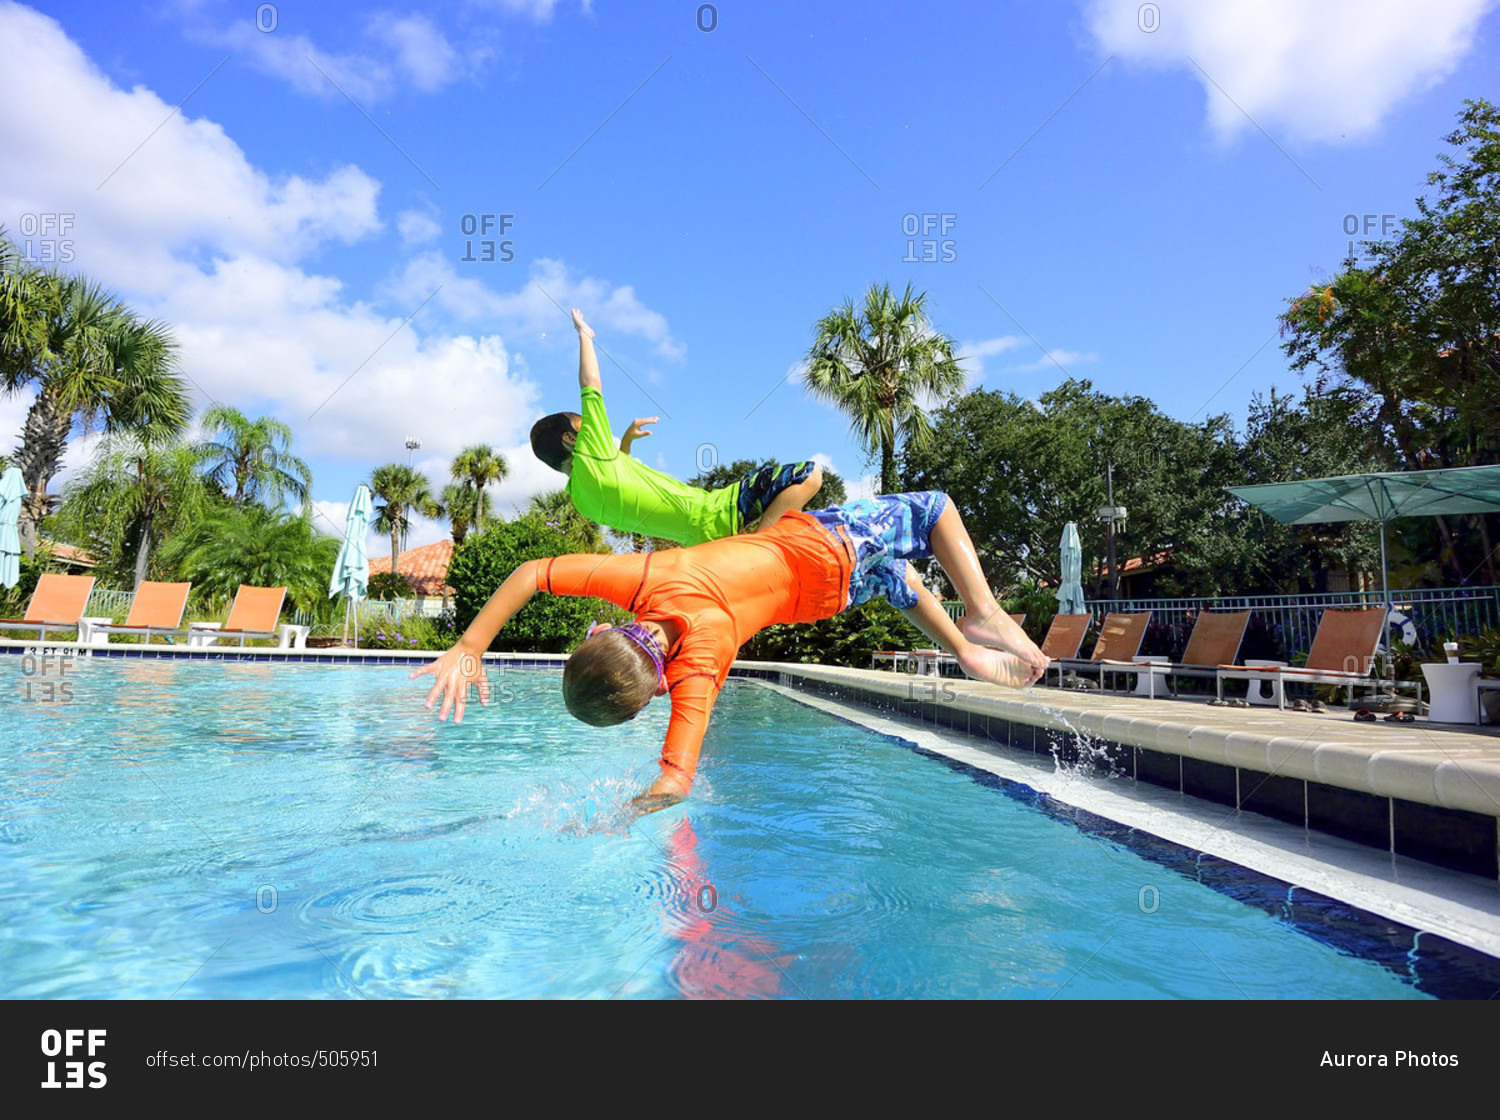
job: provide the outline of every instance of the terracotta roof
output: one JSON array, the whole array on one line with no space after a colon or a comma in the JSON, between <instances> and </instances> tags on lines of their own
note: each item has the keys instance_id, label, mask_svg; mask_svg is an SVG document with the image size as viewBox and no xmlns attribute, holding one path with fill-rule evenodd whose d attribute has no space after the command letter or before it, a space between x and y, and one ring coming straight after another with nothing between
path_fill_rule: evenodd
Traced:
<instances>
[{"instance_id":1,"label":"terracotta roof","mask_svg":"<svg viewBox=\"0 0 1500 1120\"><path fill-rule=\"evenodd\" d=\"M79 567L94 567L98 560L91 554L82 549L64 543L41 540L38 545L44 550L50 553L53 559L61 563Z\"/></svg>"},{"instance_id":2,"label":"terracotta roof","mask_svg":"<svg viewBox=\"0 0 1500 1120\"><path fill-rule=\"evenodd\" d=\"M450 538L435 543L401 552L399 556L399 573L411 581L418 595L434 597L452 596L455 591L444 583L455 545ZM370 575L391 571L390 555L369 560Z\"/></svg>"}]
</instances>

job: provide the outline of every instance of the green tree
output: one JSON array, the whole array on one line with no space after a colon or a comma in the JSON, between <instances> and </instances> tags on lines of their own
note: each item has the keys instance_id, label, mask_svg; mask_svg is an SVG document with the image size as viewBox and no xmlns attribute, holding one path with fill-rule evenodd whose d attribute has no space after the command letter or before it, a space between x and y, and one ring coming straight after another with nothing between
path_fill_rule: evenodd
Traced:
<instances>
[{"instance_id":1,"label":"green tree","mask_svg":"<svg viewBox=\"0 0 1500 1120\"><path fill-rule=\"evenodd\" d=\"M392 573L399 573L398 561L402 542L409 530L411 516L439 517L443 515L443 508L433 495L427 478L413 468L399 463L390 463L375 469L369 486L376 501L374 527L376 531L390 533L392 549Z\"/></svg>"},{"instance_id":2,"label":"green tree","mask_svg":"<svg viewBox=\"0 0 1500 1120\"><path fill-rule=\"evenodd\" d=\"M472 533L454 551L446 582L454 588L455 625L461 633L474 619L498 586L523 562L581 551L575 541L540 517L530 516L492 525L482 532ZM499 651L565 652L580 643L591 621L620 622L629 615L604 600L542 594L538 594L509 621L489 648Z\"/></svg>"},{"instance_id":3,"label":"green tree","mask_svg":"<svg viewBox=\"0 0 1500 1120\"><path fill-rule=\"evenodd\" d=\"M561 533L569 543L568 552L598 552L608 550L605 538L599 525L579 513L564 488L541 493L531 499L523 517L540 523Z\"/></svg>"},{"instance_id":4,"label":"green tree","mask_svg":"<svg viewBox=\"0 0 1500 1120\"><path fill-rule=\"evenodd\" d=\"M30 387L36 394L25 421L13 464L21 468L27 491L19 518L23 549L28 555L35 549L39 524L57 501L48 489L75 428L86 430L98 425L108 434L130 433L151 444L177 438L191 415L183 382L176 370L176 345L165 323L140 320L123 304L86 279L31 268L9 251L3 254L4 281L0 286L0 389L11 394Z\"/></svg>"},{"instance_id":5,"label":"green tree","mask_svg":"<svg viewBox=\"0 0 1500 1120\"><path fill-rule=\"evenodd\" d=\"M1095 516L1106 500L1106 470L1114 465L1115 501L1130 512L1116 545L1117 561L1172 553L1171 591L1201 593L1220 589L1220 541L1214 526L1232 500L1221 488L1238 480L1234 467L1235 447L1227 420L1219 416L1194 426L1161 414L1148 399L1100 394L1088 382L1069 379L1033 404L1011 393L975 390L936 413L933 439L926 447L907 447L902 477L908 490L945 490L961 509L985 571L1000 589L1029 580L1056 583L1060 577L1060 542L1066 522L1076 522L1085 553L1084 589L1097 597L1108 582L1104 563L1106 525Z\"/></svg>"},{"instance_id":6,"label":"green tree","mask_svg":"<svg viewBox=\"0 0 1500 1120\"><path fill-rule=\"evenodd\" d=\"M470 528L481 530L493 515L492 503L487 489L490 484L501 481L509 475L508 464L503 455L487 445L480 444L464 448L450 465L454 482L468 494L453 491L452 495L466 520L464 531ZM456 503L448 499L450 488L445 488L444 504L449 508L451 517ZM459 523L454 521L454 538L456 543L462 542L459 532Z\"/></svg>"},{"instance_id":7,"label":"green tree","mask_svg":"<svg viewBox=\"0 0 1500 1120\"><path fill-rule=\"evenodd\" d=\"M270 510L256 504L217 507L182 534L172 537L163 548L163 562L193 583L195 596L223 601L229 599L241 584L256 586L287 586L289 601L295 606L308 611L326 610L329 601L328 584L341 542L338 538L315 530L310 507L298 515Z\"/></svg>"},{"instance_id":8,"label":"green tree","mask_svg":"<svg viewBox=\"0 0 1500 1120\"><path fill-rule=\"evenodd\" d=\"M747 474L764 466L776 467L782 464L773 459L759 462L747 459L740 459L728 464L720 463L686 480L688 485L707 490L723 488L739 481ZM847 490L843 478L829 467L823 467L823 482L818 492L805 508L809 510L816 510L842 504L847 501Z\"/></svg>"},{"instance_id":9,"label":"green tree","mask_svg":"<svg viewBox=\"0 0 1500 1120\"><path fill-rule=\"evenodd\" d=\"M965 376L954 355L955 341L935 331L928 320L926 294L915 294L909 284L900 298L893 296L889 285L872 286L858 309L851 298L817 322L814 344L806 357L805 386L814 396L831 401L849 416L853 431L870 453L880 455L882 492L891 493L899 489L896 456L898 442L919 450L929 444L932 428L924 405L928 400L943 402L964 388Z\"/></svg>"},{"instance_id":10,"label":"green tree","mask_svg":"<svg viewBox=\"0 0 1500 1120\"><path fill-rule=\"evenodd\" d=\"M126 574L136 588L152 574L153 552L173 533L193 524L212 506L212 495L198 471L196 450L182 443L157 446L127 435L102 444L89 465L67 486L54 522L57 534L99 557L104 569L122 579Z\"/></svg>"},{"instance_id":11,"label":"green tree","mask_svg":"<svg viewBox=\"0 0 1500 1120\"><path fill-rule=\"evenodd\" d=\"M1500 174L1500 110L1485 100L1467 101L1456 130L1444 138L1451 150L1438 156L1439 167L1426 178L1433 192L1415 200L1416 216L1402 221L1393 240L1369 244L1365 266L1350 257L1333 279L1289 300L1281 320L1285 350L1293 367L1313 375L1318 391L1340 394L1357 406L1356 422L1376 430L1399 468L1420 469L1500 463ZM1431 518L1402 535L1436 534L1445 565L1460 580L1482 565L1488 582L1497 582L1493 542L1494 514ZM1466 520L1472 528L1468 533L1457 529Z\"/></svg>"},{"instance_id":12,"label":"green tree","mask_svg":"<svg viewBox=\"0 0 1500 1120\"><path fill-rule=\"evenodd\" d=\"M293 434L290 426L269 416L250 421L238 409L216 403L205 410L200 421L205 438L198 449L209 480L238 505L253 500L278 509L288 497L295 503L306 503L311 485L311 473L306 463L289 452Z\"/></svg>"}]
</instances>

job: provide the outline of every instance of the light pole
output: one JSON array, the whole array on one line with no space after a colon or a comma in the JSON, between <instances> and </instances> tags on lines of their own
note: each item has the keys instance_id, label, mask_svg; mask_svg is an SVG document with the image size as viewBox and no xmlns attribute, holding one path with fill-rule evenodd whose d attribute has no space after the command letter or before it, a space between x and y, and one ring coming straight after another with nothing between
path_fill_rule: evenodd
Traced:
<instances>
[{"instance_id":1,"label":"light pole","mask_svg":"<svg viewBox=\"0 0 1500 1120\"><path fill-rule=\"evenodd\" d=\"M1123 528L1127 515L1126 507L1114 505L1112 463L1107 465L1107 504L1097 509L1097 517L1107 522L1107 557L1109 596L1112 601L1118 599L1116 560L1116 520Z\"/></svg>"},{"instance_id":2,"label":"light pole","mask_svg":"<svg viewBox=\"0 0 1500 1120\"><path fill-rule=\"evenodd\" d=\"M415 437L409 436L405 440L405 447L408 452L408 466L412 466L412 453L421 447L421 441Z\"/></svg>"}]
</instances>

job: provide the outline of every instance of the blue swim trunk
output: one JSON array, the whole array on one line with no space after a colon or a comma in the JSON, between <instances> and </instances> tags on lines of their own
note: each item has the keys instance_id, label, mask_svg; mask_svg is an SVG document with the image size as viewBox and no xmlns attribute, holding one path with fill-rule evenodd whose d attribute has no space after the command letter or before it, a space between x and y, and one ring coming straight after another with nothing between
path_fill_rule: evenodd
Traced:
<instances>
[{"instance_id":1,"label":"blue swim trunk","mask_svg":"<svg viewBox=\"0 0 1500 1120\"><path fill-rule=\"evenodd\" d=\"M919 597L907 584L908 559L931 557L929 535L949 500L943 492L921 492L868 498L819 511L811 511L811 515L832 532L845 529L855 549L846 609L880 596L899 609L915 607Z\"/></svg>"},{"instance_id":2,"label":"blue swim trunk","mask_svg":"<svg viewBox=\"0 0 1500 1120\"><path fill-rule=\"evenodd\" d=\"M741 532L759 519L773 500L785 490L806 481L818 466L815 462L808 461L784 465L767 465L745 474L740 481L737 499L737 510Z\"/></svg>"}]
</instances>

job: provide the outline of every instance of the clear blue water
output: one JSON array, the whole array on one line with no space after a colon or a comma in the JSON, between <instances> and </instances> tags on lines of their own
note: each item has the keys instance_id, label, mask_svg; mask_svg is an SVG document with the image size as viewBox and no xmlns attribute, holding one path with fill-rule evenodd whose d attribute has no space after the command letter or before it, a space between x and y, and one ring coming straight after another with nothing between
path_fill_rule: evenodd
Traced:
<instances>
[{"instance_id":1,"label":"clear blue water","mask_svg":"<svg viewBox=\"0 0 1500 1120\"><path fill-rule=\"evenodd\" d=\"M616 807L651 778L667 714L662 702L620 729L591 729L566 716L555 672L496 669L496 701L455 728L422 709L426 686L392 667L104 660L74 662L67 695L42 696L8 656L0 720L0 976L8 998L580 997L1424 998L1401 969L1354 954L1086 826L882 735L845 723L749 682L731 682L716 711L695 796L685 805L623 827Z\"/></svg>"}]
</instances>

